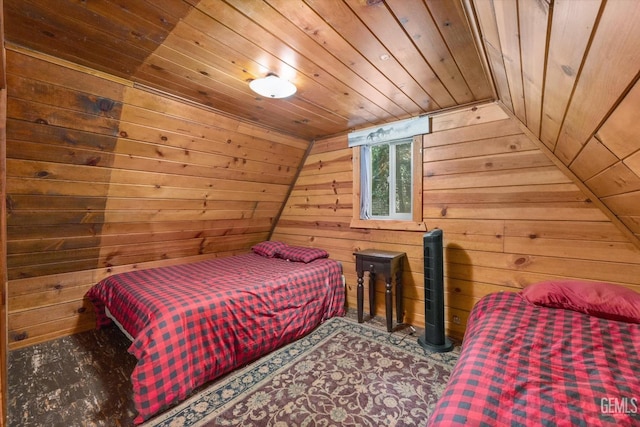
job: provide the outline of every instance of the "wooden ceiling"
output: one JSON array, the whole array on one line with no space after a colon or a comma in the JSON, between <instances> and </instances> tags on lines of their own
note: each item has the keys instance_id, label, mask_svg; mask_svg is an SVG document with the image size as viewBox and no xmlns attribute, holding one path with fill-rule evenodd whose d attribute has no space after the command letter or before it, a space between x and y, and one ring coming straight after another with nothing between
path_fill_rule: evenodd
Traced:
<instances>
[{"instance_id":1,"label":"wooden ceiling","mask_svg":"<svg viewBox=\"0 0 640 427\"><path fill-rule=\"evenodd\" d=\"M164 91L232 115L310 140L356 128L492 99L494 95L485 71L462 3L458 1L354 0L251 0L115 0L93 1L61 0L5 0L6 40L10 43L57 57ZM262 99L249 89L248 81L272 72L291 81L298 87L297 93L286 100Z\"/></svg>"}]
</instances>

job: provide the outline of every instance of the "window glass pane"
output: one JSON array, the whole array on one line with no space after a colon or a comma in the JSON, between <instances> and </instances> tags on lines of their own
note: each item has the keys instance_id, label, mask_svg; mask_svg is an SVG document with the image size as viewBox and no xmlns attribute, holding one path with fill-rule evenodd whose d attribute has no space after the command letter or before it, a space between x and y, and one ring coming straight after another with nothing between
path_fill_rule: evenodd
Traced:
<instances>
[{"instance_id":1,"label":"window glass pane","mask_svg":"<svg viewBox=\"0 0 640 427\"><path fill-rule=\"evenodd\" d=\"M372 201L372 216L389 216L389 144L377 145L371 147L372 167L372 189L371 193Z\"/></svg>"},{"instance_id":2,"label":"window glass pane","mask_svg":"<svg viewBox=\"0 0 640 427\"><path fill-rule=\"evenodd\" d=\"M395 163L395 180L396 184L395 195L395 213L411 213L412 203L412 143L408 143L398 144L395 146L396 150Z\"/></svg>"}]
</instances>

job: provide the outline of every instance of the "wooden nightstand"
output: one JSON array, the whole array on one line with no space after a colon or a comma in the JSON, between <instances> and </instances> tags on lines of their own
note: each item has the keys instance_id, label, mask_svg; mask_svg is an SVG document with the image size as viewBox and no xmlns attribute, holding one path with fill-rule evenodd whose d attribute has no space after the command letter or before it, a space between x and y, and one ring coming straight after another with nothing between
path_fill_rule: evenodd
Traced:
<instances>
[{"instance_id":1,"label":"wooden nightstand","mask_svg":"<svg viewBox=\"0 0 640 427\"><path fill-rule=\"evenodd\" d=\"M374 317L375 297L375 280L376 274L382 274L385 278L386 289L385 292L385 299L387 330L391 333L393 324L392 291L392 281L395 276L396 284L396 314L398 323L403 323L403 302L402 281L403 259L407 253L370 249L353 253L356 258L357 286L357 308L358 322L363 323L364 288L363 285L365 271L369 271L369 293L370 317Z\"/></svg>"}]
</instances>

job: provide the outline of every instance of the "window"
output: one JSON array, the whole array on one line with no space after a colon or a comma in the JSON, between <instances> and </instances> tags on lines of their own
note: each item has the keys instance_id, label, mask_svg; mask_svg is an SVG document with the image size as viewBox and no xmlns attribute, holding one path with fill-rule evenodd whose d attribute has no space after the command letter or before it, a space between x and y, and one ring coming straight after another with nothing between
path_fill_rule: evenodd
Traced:
<instances>
[{"instance_id":1,"label":"window","mask_svg":"<svg viewBox=\"0 0 640 427\"><path fill-rule=\"evenodd\" d=\"M354 131L348 135L348 142L353 151L353 214L350 227L357 228L370 228L400 230L426 230L422 217L422 175L423 171L422 148L422 135L430 132L430 121L428 116L420 116L371 128Z\"/></svg>"},{"instance_id":2,"label":"window","mask_svg":"<svg viewBox=\"0 0 640 427\"><path fill-rule=\"evenodd\" d=\"M367 174L361 181L361 185L369 188L361 188L360 213L360 219L388 219L411 220L413 207L412 192L413 177L412 138L402 140L370 145L366 145L361 148L361 174Z\"/></svg>"},{"instance_id":3,"label":"window","mask_svg":"<svg viewBox=\"0 0 640 427\"><path fill-rule=\"evenodd\" d=\"M413 137L379 143L365 144L353 148L354 192L352 227L407 230L426 230L422 220L422 136Z\"/></svg>"}]
</instances>

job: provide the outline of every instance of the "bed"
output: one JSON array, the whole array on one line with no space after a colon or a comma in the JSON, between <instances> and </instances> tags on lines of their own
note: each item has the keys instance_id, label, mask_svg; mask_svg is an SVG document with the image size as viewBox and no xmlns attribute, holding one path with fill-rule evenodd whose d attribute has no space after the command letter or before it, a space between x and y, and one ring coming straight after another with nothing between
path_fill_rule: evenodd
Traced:
<instances>
[{"instance_id":1,"label":"bed","mask_svg":"<svg viewBox=\"0 0 640 427\"><path fill-rule=\"evenodd\" d=\"M626 288L612 284L574 281L547 281L528 286L521 292L506 292L487 295L476 304L470 313L459 359L446 387L427 422L429 426L594 426L640 426L640 294Z\"/></svg>"},{"instance_id":2,"label":"bed","mask_svg":"<svg viewBox=\"0 0 640 427\"><path fill-rule=\"evenodd\" d=\"M226 258L219 258L193 263L123 273L110 276L93 286L87 294L96 311L98 328L115 322L133 339L128 351L138 359L131 376L134 405L138 413L134 423L139 424L170 405L186 398L195 388L306 334L328 318L345 315L345 296L341 264L329 258L323 249L288 246L278 242L263 242L251 248L253 252Z\"/></svg>"}]
</instances>

